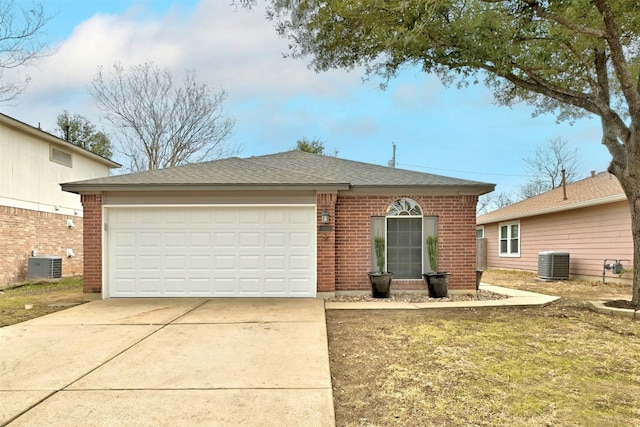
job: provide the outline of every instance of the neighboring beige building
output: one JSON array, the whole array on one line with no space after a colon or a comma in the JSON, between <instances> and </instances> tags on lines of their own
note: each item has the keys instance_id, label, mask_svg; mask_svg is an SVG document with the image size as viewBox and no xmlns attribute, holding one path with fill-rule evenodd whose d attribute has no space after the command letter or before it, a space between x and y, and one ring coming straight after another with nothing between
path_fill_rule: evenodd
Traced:
<instances>
[{"instance_id":1,"label":"neighboring beige building","mask_svg":"<svg viewBox=\"0 0 640 427\"><path fill-rule=\"evenodd\" d=\"M605 259L609 265L620 259L626 269L632 269L633 251L630 209L624 193L616 177L608 172L601 172L590 177L547 192L484 215L477 217L477 236L486 238L488 268L502 268L538 271L538 253L548 251L569 252L570 278L584 277L591 279L601 279L604 271L606 280L610 281L631 279L631 274L616 275L609 269L604 269Z\"/></svg>"},{"instance_id":2,"label":"neighboring beige building","mask_svg":"<svg viewBox=\"0 0 640 427\"><path fill-rule=\"evenodd\" d=\"M110 176L110 168L118 168L118 164L10 117L0 113L0 288L26 280L29 259L33 254L62 257L62 275L82 274L82 261L83 211L79 196L62 191L59 183Z\"/></svg>"}]
</instances>

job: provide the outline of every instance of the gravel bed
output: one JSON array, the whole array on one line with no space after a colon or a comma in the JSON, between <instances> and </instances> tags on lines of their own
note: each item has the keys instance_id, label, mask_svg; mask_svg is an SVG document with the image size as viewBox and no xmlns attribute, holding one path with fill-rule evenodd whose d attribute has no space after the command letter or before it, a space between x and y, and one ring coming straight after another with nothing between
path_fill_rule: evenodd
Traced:
<instances>
[{"instance_id":1,"label":"gravel bed","mask_svg":"<svg viewBox=\"0 0 640 427\"><path fill-rule=\"evenodd\" d=\"M427 294L407 293L392 293L389 298L373 298L370 294L354 295L338 295L333 297L325 298L325 301L336 302L403 302L411 303L432 302L468 301L479 300L497 300L509 298L508 296L487 291L480 290L476 292L467 294L451 294L447 297L443 298L430 298Z\"/></svg>"}]
</instances>

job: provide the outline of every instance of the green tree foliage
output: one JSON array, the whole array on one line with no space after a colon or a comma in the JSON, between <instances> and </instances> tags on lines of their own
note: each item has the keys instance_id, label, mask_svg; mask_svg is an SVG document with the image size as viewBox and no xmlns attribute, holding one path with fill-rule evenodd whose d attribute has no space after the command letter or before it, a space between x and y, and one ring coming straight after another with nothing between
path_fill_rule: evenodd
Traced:
<instances>
[{"instance_id":1,"label":"green tree foliage","mask_svg":"<svg viewBox=\"0 0 640 427\"><path fill-rule=\"evenodd\" d=\"M336 157L338 153L337 149L331 154L326 154L324 144L321 140L317 139L313 139L311 140L305 137L297 141L295 149L305 152L322 155Z\"/></svg>"},{"instance_id":2,"label":"green tree foliage","mask_svg":"<svg viewBox=\"0 0 640 427\"><path fill-rule=\"evenodd\" d=\"M104 133L96 129L96 126L91 123L89 119L79 114L70 115L66 110L57 116L56 124L57 126L54 134L67 141L99 155L106 158L111 158L112 154L111 142L108 136Z\"/></svg>"},{"instance_id":3,"label":"green tree foliage","mask_svg":"<svg viewBox=\"0 0 640 427\"><path fill-rule=\"evenodd\" d=\"M612 155L609 170L618 178L630 203L635 254L633 271L640 272L640 157L640 6L637 1L617 0L372 0L363 1L271 0L268 14L275 22L279 33L290 40L292 57L308 57L316 70L364 68L369 76L376 75L389 80L406 66L420 66L424 72L438 75L445 84L456 84L463 87L470 83L482 82L493 91L496 101L507 106L522 102L533 105L535 113L555 112L560 120L592 115L600 117L603 133L602 142ZM634 274L633 303L640 307L640 274Z\"/></svg>"}]
</instances>

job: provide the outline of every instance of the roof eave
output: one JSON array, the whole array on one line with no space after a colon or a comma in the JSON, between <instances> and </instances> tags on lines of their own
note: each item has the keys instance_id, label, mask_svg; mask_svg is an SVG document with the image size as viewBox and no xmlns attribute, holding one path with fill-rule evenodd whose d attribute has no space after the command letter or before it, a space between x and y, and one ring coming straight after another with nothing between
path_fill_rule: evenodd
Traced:
<instances>
[{"instance_id":1,"label":"roof eave","mask_svg":"<svg viewBox=\"0 0 640 427\"><path fill-rule=\"evenodd\" d=\"M350 193L361 193L363 194L382 193L386 194L393 193L397 194L398 192L425 195L454 195L458 196L467 195L473 195L478 196L489 193L495 190L495 184L480 185L353 185L349 190Z\"/></svg>"},{"instance_id":2,"label":"roof eave","mask_svg":"<svg viewBox=\"0 0 640 427\"><path fill-rule=\"evenodd\" d=\"M483 225L531 217L583 208L613 203L628 200L624 194L617 194L615 195L568 204L560 206L555 206L536 210L532 210L524 213L520 213L508 214L489 218L485 220L481 218L485 215L477 217L477 225ZM486 214L487 216L492 214Z\"/></svg>"},{"instance_id":3,"label":"roof eave","mask_svg":"<svg viewBox=\"0 0 640 427\"><path fill-rule=\"evenodd\" d=\"M67 192L79 194L94 194L108 192L161 192L174 191L178 190L182 192L200 191L326 191L333 192L349 189L349 184L342 183L330 184L322 183L324 184L109 184L73 183L61 183L62 190Z\"/></svg>"}]
</instances>

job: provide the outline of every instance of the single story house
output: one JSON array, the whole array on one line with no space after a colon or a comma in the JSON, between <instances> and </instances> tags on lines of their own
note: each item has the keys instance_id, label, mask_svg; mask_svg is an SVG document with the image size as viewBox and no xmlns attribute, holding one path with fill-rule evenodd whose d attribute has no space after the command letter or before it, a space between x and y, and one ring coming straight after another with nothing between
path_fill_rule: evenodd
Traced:
<instances>
[{"instance_id":1,"label":"single story house","mask_svg":"<svg viewBox=\"0 0 640 427\"><path fill-rule=\"evenodd\" d=\"M489 268L499 268L538 271L539 253L551 251L569 254L569 272L571 278L602 279L604 271L607 280L631 279L632 274L613 275L611 269L606 269L604 264L614 264L618 259L626 269L632 268L633 252L630 208L625 195L616 177L608 172L592 173L590 177L549 191L487 214L477 217L477 235L486 239L487 264Z\"/></svg>"},{"instance_id":2,"label":"single story house","mask_svg":"<svg viewBox=\"0 0 640 427\"><path fill-rule=\"evenodd\" d=\"M339 159L295 150L276 154L244 158L231 158L152 171L62 184L63 190L81 195L85 216L84 239L85 248L84 291L88 297L209 297L313 297L351 291L371 291L367 273L376 270L372 243L374 234L386 237L387 270L394 272L393 290L426 290L421 274L429 271L425 246L425 236L438 234L440 242L440 269L451 271L450 291L475 289L475 212L478 196L493 190L495 185Z\"/></svg>"},{"instance_id":3,"label":"single story house","mask_svg":"<svg viewBox=\"0 0 640 427\"><path fill-rule=\"evenodd\" d=\"M59 182L75 181L109 176L111 169L121 166L116 163L11 117L0 113L0 224L0 289L29 279L29 266L31 261L54 262L53 268L43 265L47 277L56 277L81 274L83 267L83 210L79 195L61 191Z\"/></svg>"}]
</instances>

